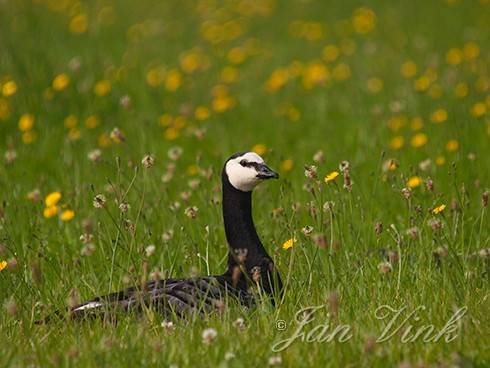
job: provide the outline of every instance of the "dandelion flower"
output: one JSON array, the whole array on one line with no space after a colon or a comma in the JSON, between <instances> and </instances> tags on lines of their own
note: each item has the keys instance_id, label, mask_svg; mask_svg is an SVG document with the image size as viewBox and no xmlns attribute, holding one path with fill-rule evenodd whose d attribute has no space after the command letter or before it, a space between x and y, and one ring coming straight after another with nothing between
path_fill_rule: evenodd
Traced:
<instances>
[{"instance_id":1,"label":"dandelion flower","mask_svg":"<svg viewBox=\"0 0 490 368\"><path fill-rule=\"evenodd\" d=\"M435 161L436 163L436 165L440 166L444 164L445 162L445 157L443 156L438 156Z\"/></svg>"},{"instance_id":2,"label":"dandelion flower","mask_svg":"<svg viewBox=\"0 0 490 368\"><path fill-rule=\"evenodd\" d=\"M204 106L198 106L195 111L194 114L196 119L202 121L208 119L210 116L210 112L208 108Z\"/></svg>"},{"instance_id":3,"label":"dandelion flower","mask_svg":"<svg viewBox=\"0 0 490 368\"><path fill-rule=\"evenodd\" d=\"M61 91L65 89L69 84L70 83L70 79L68 75L64 73L61 73L55 77L52 83L52 86L55 91Z\"/></svg>"},{"instance_id":4,"label":"dandelion flower","mask_svg":"<svg viewBox=\"0 0 490 368\"><path fill-rule=\"evenodd\" d=\"M9 81L2 85L2 94L6 97L12 96L12 95L16 93L18 88L16 82L12 80L9 80Z\"/></svg>"},{"instance_id":5,"label":"dandelion flower","mask_svg":"<svg viewBox=\"0 0 490 368\"><path fill-rule=\"evenodd\" d=\"M431 114L431 121L435 123L441 123L447 120L448 116L447 111L444 109L440 108L436 110Z\"/></svg>"},{"instance_id":6,"label":"dandelion flower","mask_svg":"<svg viewBox=\"0 0 490 368\"><path fill-rule=\"evenodd\" d=\"M61 193L57 191L51 193L46 196L45 201L46 207L50 207L54 206L58 203L61 198Z\"/></svg>"},{"instance_id":7,"label":"dandelion flower","mask_svg":"<svg viewBox=\"0 0 490 368\"><path fill-rule=\"evenodd\" d=\"M453 140L448 141L446 145L446 150L449 152L453 152L458 150L459 149L459 145L458 141L453 139Z\"/></svg>"},{"instance_id":8,"label":"dandelion flower","mask_svg":"<svg viewBox=\"0 0 490 368\"><path fill-rule=\"evenodd\" d=\"M46 207L43 212L43 216L46 218L50 218L56 216L58 212L58 207L55 205L51 205L53 206Z\"/></svg>"},{"instance_id":9,"label":"dandelion flower","mask_svg":"<svg viewBox=\"0 0 490 368\"><path fill-rule=\"evenodd\" d=\"M202 340L204 344L208 345L212 343L216 338L218 334L215 328L208 328L202 331Z\"/></svg>"},{"instance_id":10,"label":"dandelion flower","mask_svg":"<svg viewBox=\"0 0 490 368\"><path fill-rule=\"evenodd\" d=\"M414 176L410 177L406 184L409 188L414 188L419 186L422 182L422 181L421 177L417 176Z\"/></svg>"},{"instance_id":11,"label":"dandelion flower","mask_svg":"<svg viewBox=\"0 0 490 368\"><path fill-rule=\"evenodd\" d=\"M487 110L486 105L484 102L478 102L473 105L471 109L471 114L472 116L477 118L481 117L486 114Z\"/></svg>"},{"instance_id":12,"label":"dandelion flower","mask_svg":"<svg viewBox=\"0 0 490 368\"><path fill-rule=\"evenodd\" d=\"M404 138L401 136L396 136L392 138L390 142L390 148L397 150L403 147L404 143Z\"/></svg>"},{"instance_id":13,"label":"dandelion flower","mask_svg":"<svg viewBox=\"0 0 490 368\"><path fill-rule=\"evenodd\" d=\"M400 71L403 77L408 79L415 76L417 72L417 67L414 61L408 60L401 65Z\"/></svg>"},{"instance_id":14,"label":"dandelion flower","mask_svg":"<svg viewBox=\"0 0 490 368\"><path fill-rule=\"evenodd\" d=\"M0 272L7 268L8 265L7 261L3 260L1 261L0 262Z\"/></svg>"},{"instance_id":15,"label":"dandelion flower","mask_svg":"<svg viewBox=\"0 0 490 368\"><path fill-rule=\"evenodd\" d=\"M291 159L285 159L281 164L281 170L285 172L287 172L291 171L294 165L294 161Z\"/></svg>"},{"instance_id":16,"label":"dandelion flower","mask_svg":"<svg viewBox=\"0 0 490 368\"><path fill-rule=\"evenodd\" d=\"M418 148L423 146L427 143L428 139L426 134L422 133L417 133L419 134L414 135L411 140L411 144L414 148Z\"/></svg>"},{"instance_id":17,"label":"dandelion flower","mask_svg":"<svg viewBox=\"0 0 490 368\"><path fill-rule=\"evenodd\" d=\"M326 175L324 179L325 183L328 183L333 181L339 176L339 172L335 171L332 172Z\"/></svg>"},{"instance_id":18,"label":"dandelion flower","mask_svg":"<svg viewBox=\"0 0 490 368\"><path fill-rule=\"evenodd\" d=\"M69 221L73 219L75 215L75 212L72 210L66 210L61 213L60 218L63 221Z\"/></svg>"},{"instance_id":19,"label":"dandelion flower","mask_svg":"<svg viewBox=\"0 0 490 368\"><path fill-rule=\"evenodd\" d=\"M87 15L82 13L74 16L71 20L69 24L69 30L74 34L81 34L87 31L88 26L88 22Z\"/></svg>"},{"instance_id":20,"label":"dandelion flower","mask_svg":"<svg viewBox=\"0 0 490 368\"><path fill-rule=\"evenodd\" d=\"M438 206L433 209L432 212L434 214L438 214L442 212L443 212L446 207L446 205L444 204L442 204Z\"/></svg>"},{"instance_id":21,"label":"dandelion flower","mask_svg":"<svg viewBox=\"0 0 490 368\"><path fill-rule=\"evenodd\" d=\"M103 79L105 80L101 80L96 83L93 89L94 92L97 96L102 97L106 95L111 91L112 87L110 81Z\"/></svg>"},{"instance_id":22,"label":"dandelion flower","mask_svg":"<svg viewBox=\"0 0 490 368\"><path fill-rule=\"evenodd\" d=\"M252 147L252 151L258 154L259 155L264 155L266 153L267 149L267 148L265 144L257 144Z\"/></svg>"},{"instance_id":23,"label":"dandelion flower","mask_svg":"<svg viewBox=\"0 0 490 368\"><path fill-rule=\"evenodd\" d=\"M31 114L26 113L21 116L18 123L19 130L20 130L23 132L29 131L33 127L34 123L34 116Z\"/></svg>"},{"instance_id":24,"label":"dandelion flower","mask_svg":"<svg viewBox=\"0 0 490 368\"><path fill-rule=\"evenodd\" d=\"M283 243L282 248L286 250L292 248L297 241L297 239L295 238L291 238L289 239Z\"/></svg>"}]
</instances>

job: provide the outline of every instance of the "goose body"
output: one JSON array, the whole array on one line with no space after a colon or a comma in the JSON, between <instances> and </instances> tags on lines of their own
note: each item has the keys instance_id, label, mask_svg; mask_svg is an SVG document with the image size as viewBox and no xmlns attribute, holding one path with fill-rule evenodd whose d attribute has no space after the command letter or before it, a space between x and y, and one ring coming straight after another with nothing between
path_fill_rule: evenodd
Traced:
<instances>
[{"instance_id":1,"label":"goose body","mask_svg":"<svg viewBox=\"0 0 490 368\"><path fill-rule=\"evenodd\" d=\"M70 314L73 318L109 313L112 309L126 312L133 311L137 312L147 308L155 309L166 317L173 315L184 316L195 313L200 314L209 313L221 308L230 299L246 306L253 305L256 292L250 291L254 288L261 294L271 297L282 289L281 280L255 229L252 216L252 190L262 181L272 178L278 178L278 174L267 167L260 156L252 152L234 154L226 161L222 171L222 210L226 237L229 247L228 266L225 272L221 275L180 279L153 280L141 286L131 287L125 290L90 300L71 309Z\"/></svg>"}]
</instances>

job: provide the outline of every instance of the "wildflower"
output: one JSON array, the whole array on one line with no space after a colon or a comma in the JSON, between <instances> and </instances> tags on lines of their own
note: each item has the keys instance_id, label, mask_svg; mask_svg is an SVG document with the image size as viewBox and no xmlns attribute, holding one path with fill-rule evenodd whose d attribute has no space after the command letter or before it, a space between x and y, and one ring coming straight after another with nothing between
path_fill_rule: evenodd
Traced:
<instances>
[{"instance_id":1,"label":"wildflower","mask_svg":"<svg viewBox=\"0 0 490 368\"><path fill-rule=\"evenodd\" d=\"M97 82L94 86L93 90L96 96L102 97L106 95L111 91L112 87L110 81L104 79Z\"/></svg>"},{"instance_id":2,"label":"wildflower","mask_svg":"<svg viewBox=\"0 0 490 368\"><path fill-rule=\"evenodd\" d=\"M445 162L445 157L443 156L439 156L435 159L437 160L435 161L438 166L440 166L444 164Z\"/></svg>"},{"instance_id":3,"label":"wildflower","mask_svg":"<svg viewBox=\"0 0 490 368\"><path fill-rule=\"evenodd\" d=\"M75 215L75 212L72 210L66 210L61 213L60 218L63 221L69 221L73 219Z\"/></svg>"},{"instance_id":4,"label":"wildflower","mask_svg":"<svg viewBox=\"0 0 490 368\"><path fill-rule=\"evenodd\" d=\"M432 212L434 214L438 214L442 212L443 212L446 207L446 205L444 204L442 204L438 206L433 209Z\"/></svg>"},{"instance_id":5,"label":"wildflower","mask_svg":"<svg viewBox=\"0 0 490 368\"><path fill-rule=\"evenodd\" d=\"M115 142L116 143L120 143L125 141L125 137L121 130L118 128L116 127L111 131L110 136L111 140Z\"/></svg>"},{"instance_id":6,"label":"wildflower","mask_svg":"<svg viewBox=\"0 0 490 368\"><path fill-rule=\"evenodd\" d=\"M266 153L267 149L266 145L262 144L257 144L252 147L252 151L258 154L258 155L262 155Z\"/></svg>"},{"instance_id":7,"label":"wildflower","mask_svg":"<svg viewBox=\"0 0 490 368\"><path fill-rule=\"evenodd\" d=\"M94 244L92 243L86 243L82 248L80 252L81 256L88 257L94 254L96 250L96 248Z\"/></svg>"},{"instance_id":8,"label":"wildflower","mask_svg":"<svg viewBox=\"0 0 490 368\"><path fill-rule=\"evenodd\" d=\"M408 79L416 75L417 71L417 67L414 61L408 60L401 65L400 71L403 77Z\"/></svg>"},{"instance_id":9,"label":"wildflower","mask_svg":"<svg viewBox=\"0 0 490 368\"><path fill-rule=\"evenodd\" d=\"M33 128L34 122L34 116L31 114L23 114L20 118L18 124L19 130L23 131L24 132L28 131Z\"/></svg>"},{"instance_id":10,"label":"wildflower","mask_svg":"<svg viewBox=\"0 0 490 368\"><path fill-rule=\"evenodd\" d=\"M86 14L82 13L76 15L70 20L69 27L70 32L74 34L81 34L87 31L88 25L88 19Z\"/></svg>"},{"instance_id":11,"label":"wildflower","mask_svg":"<svg viewBox=\"0 0 490 368\"><path fill-rule=\"evenodd\" d=\"M430 177L426 182L426 186L429 191L433 191L434 189L434 183L432 179Z\"/></svg>"},{"instance_id":12,"label":"wildflower","mask_svg":"<svg viewBox=\"0 0 490 368\"><path fill-rule=\"evenodd\" d=\"M305 176L309 179L316 179L317 177L317 168L315 165L311 165L309 166L305 165Z\"/></svg>"},{"instance_id":13,"label":"wildflower","mask_svg":"<svg viewBox=\"0 0 490 368\"><path fill-rule=\"evenodd\" d=\"M452 65L456 65L461 63L462 62L463 54L461 50L457 48L452 48L447 52L446 56L446 60L448 64Z\"/></svg>"},{"instance_id":14,"label":"wildflower","mask_svg":"<svg viewBox=\"0 0 490 368\"><path fill-rule=\"evenodd\" d=\"M198 106L195 111L194 114L195 118L198 120L202 121L208 119L210 116L210 112L208 108L204 106Z\"/></svg>"},{"instance_id":15,"label":"wildflower","mask_svg":"<svg viewBox=\"0 0 490 368\"><path fill-rule=\"evenodd\" d=\"M164 330L169 331L173 331L175 330L175 326L173 322L171 321L163 321L161 324L161 326Z\"/></svg>"},{"instance_id":16,"label":"wildflower","mask_svg":"<svg viewBox=\"0 0 490 368\"><path fill-rule=\"evenodd\" d=\"M294 161L291 159L285 159L281 164L281 170L285 172L287 172L291 171L294 165Z\"/></svg>"},{"instance_id":17,"label":"wildflower","mask_svg":"<svg viewBox=\"0 0 490 368\"><path fill-rule=\"evenodd\" d=\"M85 126L89 129L93 129L99 125L99 120L96 115L91 115L87 117L85 121Z\"/></svg>"},{"instance_id":18,"label":"wildflower","mask_svg":"<svg viewBox=\"0 0 490 368\"><path fill-rule=\"evenodd\" d=\"M282 248L286 250L292 248L297 241L297 239L295 238L291 238L289 239L283 243Z\"/></svg>"},{"instance_id":19,"label":"wildflower","mask_svg":"<svg viewBox=\"0 0 490 368\"><path fill-rule=\"evenodd\" d=\"M183 152L182 148L178 147L174 147L169 149L167 154L169 158L173 161L177 161L181 156Z\"/></svg>"},{"instance_id":20,"label":"wildflower","mask_svg":"<svg viewBox=\"0 0 490 368\"><path fill-rule=\"evenodd\" d=\"M90 151L87 156L90 161L94 162L98 162L101 160L102 154L102 153L100 149L95 149L91 151Z\"/></svg>"},{"instance_id":21,"label":"wildflower","mask_svg":"<svg viewBox=\"0 0 490 368\"><path fill-rule=\"evenodd\" d=\"M275 356L271 356L268 360L268 365L271 366L277 366L282 364L282 360L281 356L277 355Z\"/></svg>"},{"instance_id":22,"label":"wildflower","mask_svg":"<svg viewBox=\"0 0 490 368\"><path fill-rule=\"evenodd\" d=\"M122 203L119 205L119 209L121 213L126 213L128 212L130 208L130 204L126 203Z\"/></svg>"},{"instance_id":23,"label":"wildflower","mask_svg":"<svg viewBox=\"0 0 490 368\"><path fill-rule=\"evenodd\" d=\"M149 154L148 154L144 156L141 162L144 167L148 169L149 168L153 166L155 160L153 155Z\"/></svg>"},{"instance_id":24,"label":"wildflower","mask_svg":"<svg viewBox=\"0 0 490 368\"><path fill-rule=\"evenodd\" d=\"M398 168L398 162L394 159L387 159L383 164L382 168L384 172L397 170L396 169Z\"/></svg>"},{"instance_id":25,"label":"wildflower","mask_svg":"<svg viewBox=\"0 0 490 368\"><path fill-rule=\"evenodd\" d=\"M61 198L61 193L57 191L51 193L46 196L45 201L46 207L49 207L54 206L58 203Z\"/></svg>"},{"instance_id":26,"label":"wildflower","mask_svg":"<svg viewBox=\"0 0 490 368\"><path fill-rule=\"evenodd\" d=\"M0 262L0 272L7 268L8 266L8 262L4 260L3 260L1 261Z\"/></svg>"},{"instance_id":27,"label":"wildflower","mask_svg":"<svg viewBox=\"0 0 490 368\"><path fill-rule=\"evenodd\" d=\"M401 192L405 199L410 199L411 195L411 190L407 188L402 188Z\"/></svg>"},{"instance_id":28,"label":"wildflower","mask_svg":"<svg viewBox=\"0 0 490 368\"><path fill-rule=\"evenodd\" d=\"M367 83L366 83L368 91L372 93L379 93L383 88L383 81L379 78L374 77L367 80Z\"/></svg>"},{"instance_id":29,"label":"wildflower","mask_svg":"<svg viewBox=\"0 0 490 368\"><path fill-rule=\"evenodd\" d=\"M3 96L8 97L14 95L17 91L18 88L16 82L12 80L10 80L3 84L2 88L2 92Z\"/></svg>"},{"instance_id":30,"label":"wildflower","mask_svg":"<svg viewBox=\"0 0 490 368\"><path fill-rule=\"evenodd\" d=\"M325 183L328 183L333 181L339 176L339 172L335 171L332 172L326 175L324 179Z\"/></svg>"},{"instance_id":31,"label":"wildflower","mask_svg":"<svg viewBox=\"0 0 490 368\"><path fill-rule=\"evenodd\" d=\"M151 257L155 252L156 248L155 245L150 245L145 248L145 254L147 257Z\"/></svg>"},{"instance_id":32,"label":"wildflower","mask_svg":"<svg viewBox=\"0 0 490 368\"><path fill-rule=\"evenodd\" d=\"M325 160L323 151L320 150L316 152L313 157L313 161L317 163L323 163Z\"/></svg>"},{"instance_id":33,"label":"wildflower","mask_svg":"<svg viewBox=\"0 0 490 368\"><path fill-rule=\"evenodd\" d=\"M423 146L427 143L428 139L426 134L422 133L417 133L419 134L414 135L411 140L411 144L414 148L418 148Z\"/></svg>"},{"instance_id":34,"label":"wildflower","mask_svg":"<svg viewBox=\"0 0 490 368\"><path fill-rule=\"evenodd\" d=\"M449 152L453 152L458 150L459 148L459 142L457 140L453 139L454 140L449 140L446 145L446 150Z\"/></svg>"},{"instance_id":35,"label":"wildflower","mask_svg":"<svg viewBox=\"0 0 490 368\"><path fill-rule=\"evenodd\" d=\"M404 143L404 138L401 136L396 136L392 138L390 142L390 147L395 150L397 150L403 147Z\"/></svg>"},{"instance_id":36,"label":"wildflower","mask_svg":"<svg viewBox=\"0 0 490 368\"><path fill-rule=\"evenodd\" d=\"M165 88L169 91L173 92L177 90L181 86L182 80L182 76L180 72L176 69L171 69L167 74L164 81Z\"/></svg>"},{"instance_id":37,"label":"wildflower","mask_svg":"<svg viewBox=\"0 0 490 368\"><path fill-rule=\"evenodd\" d=\"M435 123L441 123L447 120L448 116L447 111L444 109L440 108L436 110L431 114L431 121Z\"/></svg>"},{"instance_id":38,"label":"wildflower","mask_svg":"<svg viewBox=\"0 0 490 368\"><path fill-rule=\"evenodd\" d=\"M313 227L311 226L306 226L302 228L302 232L305 236L309 236L312 232L313 231Z\"/></svg>"},{"instance_id":39,"label":"wildflower","mask_svg":"<svg viewBox=\"0 0 490 368\"><path fill-rule=\"evenodd\" d=\"M204 344L209 345L215 340L218 334L215 328L208 328L202 331L202 340Z\"/></svg>"},{"instance_id":40,"label":"wildflower","mask_svg":"<svg viewBox=\"0 0 490 368\"><path fill-rule=\"evenodd\" d=\"M375 28L377 19L374 11L369 8L365 7L360 7L355 10L352 19L352 24L356 32L360 34L366 34L371 32Z\"/></svg>"},{"instance_id":41,"label":"wildflower","mask_svg":"<svg viewBox=\"0 0 490 368\"><path fill-rule=\"evenodd\" d=\"M429 158L420 162L419 165L420 170L425 171L431 170L430 169L432 165L432 160Z\"/></svg>"},{"instance_id":42,"label":"wildflower","mask_svg":"<svg viewBox=\"0 0 490 368\"><path fill-rule=\"evenodd\" d=\"M46 218L50 218L54 216L58 213L58 207L55 205L51 205L53 206L46 207L43 211L43 216Z\"/></svg>"},{"instance_id":43,"label":"wildflower","mask_svg":"<svg viewBox=\"0 0 490 368\"><path fill-rule=\"evenodd\" d=\"M93 200L93 206L96 208L100 209L105 207L106 205L106 198L104 195L100 194L99 194L95 196Z\"/></svg>"},{"instance_id":44,"label":"wildflower","mask_svg":"<svg viewBox=\"0 0 490 368\"><path fill-rule=\"evenodd\" d=\"M422 181L421 177L417 176L414 176L410 177L406 184L409 188L414 188L419 186L422 182Z\"/></svg>"},{"instance_id":45,"label":"wildflower","mask_svg":"<svg viewBox=\"0 0 490 368\"><path fill-rule=\"evenodd\" d=\"M188 217L192 219L195 219L197 216L198 212L198 208L194 206L192 207L188 207L184 210L184 214Z\"/></svg>"},{"instance_id":46,"label":"wildflower","mask_svg":"<svg viewBox=\"0 0 490 368\"><path fill-rule=\"evenodd\" d=\"M120 99L119 102L120 106L127 110L131 108L132 104L131 97L127 95L123 95Z\"/></svg>"},{"instance_id":47,"label":"wildflower","mask_svg":"<svg viewBox=\"0 0 490 368\"><path fill-rule=\"evenodd\" d=\"M61 91L65 89L69 84L70 83L70 79L68 75L64 73L62 73L58 75L53 79L52 86L53 90L57 91Z\"/></svg>"},{"instance_id":48,"label":"wildflower","mask_svg":"<svg viewBox=\"0 0 490 368\"><path fill-rule=\"evenodd\" d=\"M40 199L40 191L39 189L35 189L27 193L27 199L28 199L34 202L38 202Z\"/></svg>"},{"instance_id":49,"label":"wildflower","mask_svg":"<svg viewBox=\"0 0 490 368\"><path fill-rule=\"evenodd\" d=\"M392 270L392 266L390 262L386 262L386 261L378 264L378 269L381 274L385 274L391 271Z\"/></svg>"}]
</instances>

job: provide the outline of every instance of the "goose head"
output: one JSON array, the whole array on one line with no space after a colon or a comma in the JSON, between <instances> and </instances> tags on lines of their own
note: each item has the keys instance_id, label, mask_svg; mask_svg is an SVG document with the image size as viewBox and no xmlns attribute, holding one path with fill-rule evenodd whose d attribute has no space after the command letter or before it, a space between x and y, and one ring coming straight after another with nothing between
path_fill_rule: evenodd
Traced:
<instances>
[{"instance_id":1,"label":"goose head","mask_svg":"<svg viewBox=\"0 0 490 368\"><path fill-rule=\"evenodd\" d=\"M247 152L243 153L238 153L233 155L225 162L224 173L228 179L229 183L236 189L243 192L250 192L261 182L268 179L275 179L280 178L278 174L267 166L262 158L257 154L253 152Z\"/></svg>"}]
</instances>

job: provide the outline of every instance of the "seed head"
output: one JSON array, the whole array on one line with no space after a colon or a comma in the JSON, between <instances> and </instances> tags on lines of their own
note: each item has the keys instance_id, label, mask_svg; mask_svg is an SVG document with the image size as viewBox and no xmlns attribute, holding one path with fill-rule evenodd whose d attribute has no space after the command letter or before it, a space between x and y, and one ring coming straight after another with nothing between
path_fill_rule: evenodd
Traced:
<instances>
[{"instance_id":1,"label":"seed head","mask_svg":"<svg viewBox=\"0 0 490 368\"><path fill-rule=\"evenodd\" d=\"M147 169L153 166L155 160L153 155L152 154L148 154L144 156L141 162L143 166Z\"/></svg>"},{"instance_id":2,"label":"seed head","mask_svg":"<svg viewBox=\"0 0 490 368\"><path fill-rule=\"evenodd\" d=\"M305 176L309 179L316 179L317 177L317 167L314 165L305 165Z\"/></svg>"},{"instance_id":3,"label":"seed head","mask_svg":"<svg viewBox=\"0 0 490 368\"><path fill-rule=\"evenodd\" d=\"M120 212L124 214L125 213L127 213L130 209L130 204L128 203L121 203L119 206L119 208Z\"/></svg>"},{"instance_id":4,"label":"seed head","mask_svg":"<svg viewBox=\"0 0 490 368\"><path fill-rule=\"evenodd\" d=\"M198 212L198 208L194 206L192 207L187 207L184 212L186 216L192 219L195 219L197 216Z\"/></svg>"},{"instance_id":5,"label":"seed head","mask_svg":"<svg viewBox=\"0 0 490 368\"><path fill-rule=\"evenodd\" d=\"M382 232L383 231L383 227L382 223L378 221L379 222L376 222L374 227L375 233L375 234L379 236Z\"/></svg>"},{"instance_id":6,"label":"seed head","mask_svg":"<svg viewBox=\"0 0 490 368\"><path fill-rule=\"evenodd\" d=\"M204 344L209 345L215 340L218 334L215 328L208 328L202 331L202 340Z\"/></svg>"},{"instance_id":7,"label":"seed head","mask_svg":"<svg viewBox=\"0 0 490 368\"><path fill-rule=\"evenodd\" d=\"M95 163L98 162L100 162L102 157L102 153L100 149L95 149L91 151L90 151L87 156L89 160Z\"/></svg>"},{"instance_id":8,"label":"seed head","mask_svg":"<svg viewBox=\"0 0 490 368\"><path fill-rule=\"evenodd\" d=\"M325 161L324 154L322 150L320 150L316 152L313 157L313 161L317 163L323 163Z\"/></svg>"},{"instance_id":9,"label":"seed head","mask_svg":"<svg viewBox=\"0 0 490 368\"><path fill-rule=\"evenodd\" d=\"M99 194L95 196L93 200L93 206L96 208L101 209L105 207L106 205L106 198L104 195L100 194Z\"/></svg>"},{"instance_id":10,"label":"seed head","mask_svg":"<svg viewBox=\"0 0 490 368\"><path fill-rule=\"evenodd\" d=\"M489 199L489 191L484 191L482 195L481 204L482 202L482 207L487 207Z\"/></svg>"},{"instance_id":11,"label":"seed head","mask_svg":"<svg viewBox=\"0 0 490 368\"><path fill-rule=\"evenodd\" d=\"M116 127L111 131L110 136L111 140L112 140L116 143L121 143L125 141L125 137L121 130L118 128Z\"/></svg>"}]
</instances>

